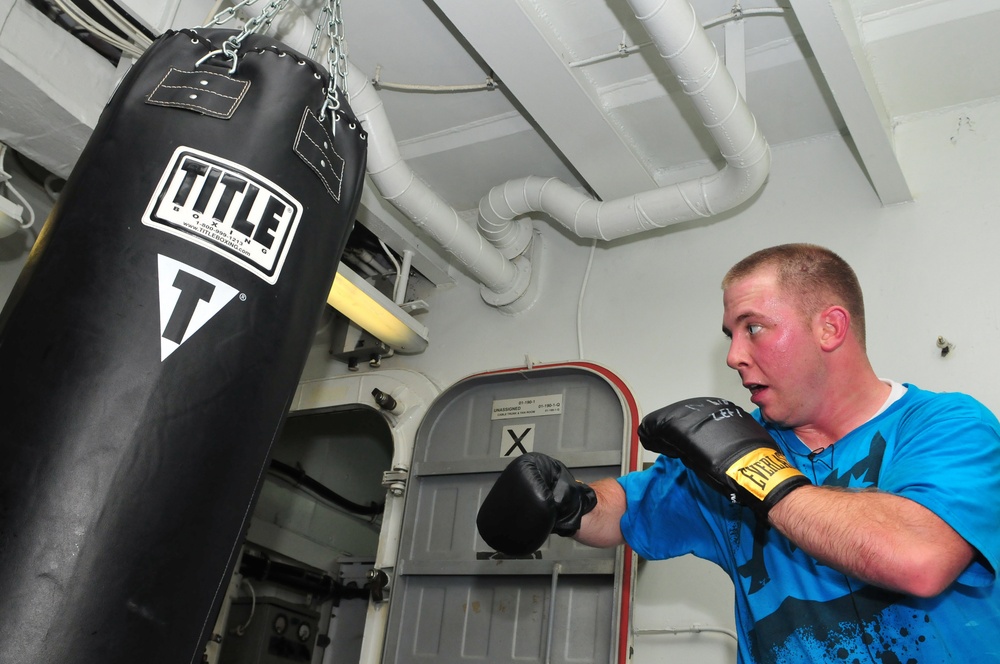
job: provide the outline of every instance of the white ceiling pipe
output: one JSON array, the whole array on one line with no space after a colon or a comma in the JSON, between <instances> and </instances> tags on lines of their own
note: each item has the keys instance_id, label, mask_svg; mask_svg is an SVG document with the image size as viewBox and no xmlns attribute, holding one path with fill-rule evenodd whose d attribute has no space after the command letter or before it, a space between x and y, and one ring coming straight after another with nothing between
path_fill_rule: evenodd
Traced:
<instances>
[{"instance_id":1,"label":"white ceiling pipe","mask_svg":"<svg viewBox=\"0 0 1000 664\"><path fill-rule=\"evenodd\" d=\"M543 212L581 237L609 240L701 217L709 217L737 206L755 193L765 181L770 168L770 150L750 111L687 0L629 0L631 7L696 108L726 161L726 166L718 173L608 202L598 201L553 178L529 177L510 181L493 189L480 202L480 231L508 257L519 255L531 239L531 221L517 218L529 212Z\"/></svg>"},{"instance_id":2,"label":"white ceiling pipe","mask_svg":"<svg viewBox=\"0 0 1000 664\"><path fill-rule=\"evenodd\" d=\"M532 304L524 296L530 286L531 264L526 256L510 261L471 225L461 220L458 213L416 176L401 156L380 97L368 77L348 61L347 90L351 108L368 133L367 172L382 197L397 208L412 222L426 232L446 250L455 256L481 284L481 295L487 303L514 314ZM271 26L274 36L305 52L313 47L307 36L313 33L314 22L294 3L289 3L290 11L284 14L282 19ZM324 53L329 43L325 36L320 36L315 53Z\"/></svg>"},{"instance_id":3,"label":"white ceiling pipe","mask_svg":"<svg viewBox=\"0 0 1000 664\"><path fill-rule=\"evenodd\" d=\"M511 262L481 236L474 227L461 220L458 213L417 177L401 157L380 97L367 77L355 65L348 64L348 87L351 108L368 133L367 171L380 194L460 261L482 284L481 295L492 306L502 307L512 303L524 294L530 281L530 263L524 258Z\"/></svg>"}]
</instances>

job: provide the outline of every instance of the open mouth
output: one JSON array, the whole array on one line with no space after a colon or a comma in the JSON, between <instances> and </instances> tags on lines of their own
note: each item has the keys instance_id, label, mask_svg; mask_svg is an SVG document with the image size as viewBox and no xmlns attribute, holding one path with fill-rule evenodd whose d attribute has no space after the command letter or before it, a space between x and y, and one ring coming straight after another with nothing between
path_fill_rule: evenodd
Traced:
<instances>
[{"instance_id":1,"label":"open mouth","mask_svg":"<svg viewBox=\"0 0 1000 664\"><path fill-rule=\"evenodd\" d=\"M760 384L753 383L749 383L744 385L745 388L748 389L751 395L751 401L755 403L757 398L763 391L767 389L767 386Z\"/></svg>"}]
</instances>

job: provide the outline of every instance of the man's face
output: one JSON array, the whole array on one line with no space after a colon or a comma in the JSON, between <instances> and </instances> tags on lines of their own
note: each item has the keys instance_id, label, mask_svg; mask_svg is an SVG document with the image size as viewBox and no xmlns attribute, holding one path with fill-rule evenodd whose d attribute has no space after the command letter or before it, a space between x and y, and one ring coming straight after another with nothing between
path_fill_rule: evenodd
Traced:
<instances>
[{"instance_id":1,"label":"man's face","mask_svg":"<svg viewBox=\"0 0 1000 664\"><path fill-rule=\"evenodd\" d=\"M751 392L751 401L760 408L763 415L768 421L787 427L796 427L809 423L821 404L825 368L814 327L798 309L796 301L782 294L773 269L765 268L729 285L724 292L723 330L731 340L727 361L728 365L739 372L743 385Z\"/></svg>"}]
</instances>

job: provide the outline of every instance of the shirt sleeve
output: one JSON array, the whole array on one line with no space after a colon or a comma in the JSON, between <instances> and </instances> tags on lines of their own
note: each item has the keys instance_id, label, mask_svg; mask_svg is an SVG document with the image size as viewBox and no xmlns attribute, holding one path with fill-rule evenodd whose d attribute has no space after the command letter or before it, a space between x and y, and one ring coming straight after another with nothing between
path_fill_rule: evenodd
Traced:
<instances>
[{"instance_id":1,"label":"shirt sleeve","mask_svg":"<svg viewBox=\"0 0 1000 664\"><path fill-rule=\"evenodd\" d=\"M913 410L901 424L896 443L894 461L880 479L880 488L915 501L933 512L947 523L979 552L980 556L957 580L964 585L982 586L994 583L1000 559L1000 461L1000 423L985 407L966 395L950 394L940 396Z\"/></svg>"},{"instance_id":2,"label":"shirt sleeve","mask_svg":"<svg viewBox=\"0 0 1000 664\"><path fill-rule=\"evenodd\" d=\"M648 469L630 473L618 479L626 494L627 506L620 524L624 538L639 555L648 560L661 560L690 553L707 560L723 564L717 543L726 539L718 535L724 529L726 509L740 509L732 505L722 496L705 485L678 460L662 455Z\"/></svg>"}]
</instances>

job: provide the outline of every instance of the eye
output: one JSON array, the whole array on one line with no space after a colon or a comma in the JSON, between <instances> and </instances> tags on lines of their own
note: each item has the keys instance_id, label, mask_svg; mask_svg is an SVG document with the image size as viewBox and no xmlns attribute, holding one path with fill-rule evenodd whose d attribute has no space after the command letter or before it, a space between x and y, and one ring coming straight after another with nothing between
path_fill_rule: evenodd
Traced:
<instances>
[{"instance_id":1,"label":"eye","mask_svg":"<svg viewBox=\"0 0 1000 664\"><path fill-rule=\"evenodd\" d=\"M759 324L750 324L746 326L750 336L754 336L763 329L763 326Z\"/></svg>"}]
</instances>

